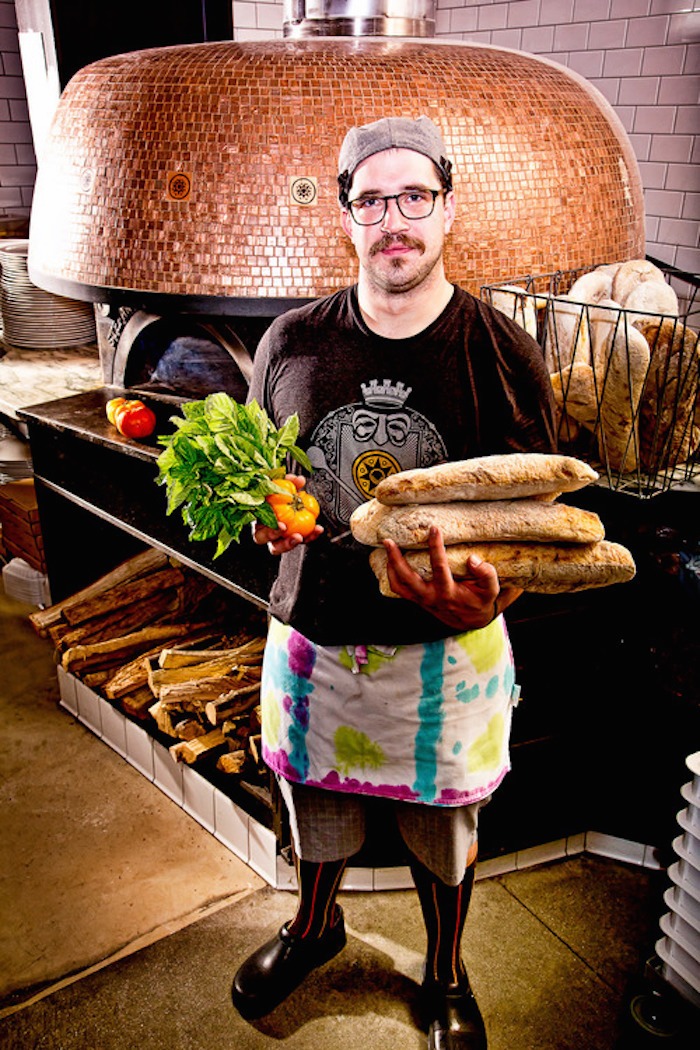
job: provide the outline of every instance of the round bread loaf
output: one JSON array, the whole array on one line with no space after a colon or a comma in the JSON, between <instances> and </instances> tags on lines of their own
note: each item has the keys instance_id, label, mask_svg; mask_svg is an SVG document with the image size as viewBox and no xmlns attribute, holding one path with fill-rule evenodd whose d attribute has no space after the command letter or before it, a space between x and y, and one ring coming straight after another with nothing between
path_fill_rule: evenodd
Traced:
<instances>
[{"instance_id":1,"label":"round bread loaf","mask_svg":"<svg viewBox=\"0 0 700 1050\"><path fill-rule=\"evenodd\" d=\"M625 307L628 295L641 283L649 281L665 282L665 277L662 271L648 260L641 258L623 262L613 277L612 288L612 298Z\"/></svg>"},{"instance_id":2,"label":"round bread loaf","mask_svg":"<svg viewBox=\"0 0 700 1050\"><path fill-rule=\"evenodd\" d=\"M637 313L645 315L657 315L678 316L679 308L678 298L674 289L668 283L650 280L643 282L631 291L625 302L624 308L628 313Z\"/></svg>"},{"instance_id":3,"label":"round bread loaf","mask_svg":"<svg viewBox=\"0 0 700 1050\"><path fill-rule=\"evenodd\" d=\"M498 288L490 289L490 302L492 306L512 319L535 339L537 338L537 313L535 297L527 294L520 286L504 285Z\"/></svg>"},{"instance_id":4,"label":"round bread loaf","mask_svg":"<svg viewBox=\"0 0 700 1050\"><path fill-rule=\"evenodd\" d=\"M568 293L572 300L582 303L594 304L606 299L610 299L612 294L612 273L602 269L596 269L583 274L575 281Z\"/></svg>"}]
</instances>

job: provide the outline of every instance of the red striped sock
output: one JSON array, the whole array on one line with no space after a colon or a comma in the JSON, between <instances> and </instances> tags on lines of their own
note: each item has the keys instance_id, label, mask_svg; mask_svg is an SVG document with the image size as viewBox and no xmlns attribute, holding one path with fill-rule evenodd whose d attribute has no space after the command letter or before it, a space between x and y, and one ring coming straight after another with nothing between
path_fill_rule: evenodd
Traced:
<instances>
[{"instance_id":1,"label":"red striped sock","mask_svg":"<svg viewBox=\"0 0 700 1050\"><path fill-rule=\"evenodd\" d=\"M411 857L410 867L418 894L427 935L426 968L425 973L426 979L447 983L456 983L466 972L461 957L461 940L470 901L474 878L475 863L467 867L463 881L456 886L448 885L440 880L415 858Z\"/></svg>"},{"instance_id":2,"label":"red striped sock","mask_svg":"<svg viewBox=\"0 0 700 1050\"><path fill-rule=\"evenodd\" d=\"M335 902L341 879L348 860L344 858L338 861L321 862L317 863L301 860L296 862L299 891L298 909L294 918L288 925L289 932L302 938L319 938L338 921L340 914Z\"/></svg>"}]
</instances>

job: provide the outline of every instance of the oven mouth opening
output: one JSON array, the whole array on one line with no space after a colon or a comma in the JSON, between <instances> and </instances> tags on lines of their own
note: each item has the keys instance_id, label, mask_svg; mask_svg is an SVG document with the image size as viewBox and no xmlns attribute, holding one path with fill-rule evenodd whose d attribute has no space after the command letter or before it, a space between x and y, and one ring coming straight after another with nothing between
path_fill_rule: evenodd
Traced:
<instances>
[{"instance_id":1,"label":"oven mouth opening","mask_svg":"<svg viewBox=\"0 0 700 1050\"><path fill-rule=\"evenodd\" d=\"M156 315L138 309L131 315L119 334L112 365L112 383L123 388L190 400L203 398L212 393L223 390L237 401L245 402L252 374L254 349L270 320L262 319L245 319L234 327L229 319L181 315Z\"/></svg>"}]
</instances>

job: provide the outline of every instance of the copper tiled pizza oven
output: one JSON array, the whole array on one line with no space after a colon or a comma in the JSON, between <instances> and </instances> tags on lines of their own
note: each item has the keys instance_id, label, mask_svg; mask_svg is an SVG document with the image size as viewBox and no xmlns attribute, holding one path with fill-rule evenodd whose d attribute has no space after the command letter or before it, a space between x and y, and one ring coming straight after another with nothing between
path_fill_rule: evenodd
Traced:
<instances>
[{"instance_id":1,"label":"copper tiled pizza oven","mask_svg":"<svg viewBox=\"0 0 700 1050\"><path fill-rule=\"evenodd\" d=\"M511 275L575 269L644 254L644 214L640 176L628 139L611 107L590 83L556 63L514 50L428 39L433 27L430 4L399 20L397 37L391 16L369 17L370 0L332 4L333 19L290 0L283 41L225 42L152 49L104 59L79 70L64 91L39 165L30 230L29 269L33 282L50 291L99 303L114 322L117 307L131 306L158 315L165 309L247 319L254 339L257 319L269 318L293 305L342 287L354 279L357 267L352 247L339 231L335 158L347 127L391 114L428 115L441 127L454 168L459 207L446 255L449 276L477 294L480 286ZM386 35L353 37L339 34L358 28Z\"/></svg>"}]
</instances>

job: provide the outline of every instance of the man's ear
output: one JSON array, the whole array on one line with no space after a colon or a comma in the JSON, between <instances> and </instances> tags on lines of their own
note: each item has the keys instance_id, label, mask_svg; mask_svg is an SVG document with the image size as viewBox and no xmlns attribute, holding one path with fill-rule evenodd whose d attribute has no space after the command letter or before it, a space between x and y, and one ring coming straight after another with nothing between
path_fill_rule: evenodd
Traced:
<instances>
[{"instance_id":1,"label":"man's ear","mask_svg":"<svg viewBox=\"0 0 700 1050\"><path fill-rule=\"evenodd\" d=\"M346 235L352 240L353 234L353 221L348 210L341 206L340 217L341 226Z\"/></svg>"}]
</instances>

